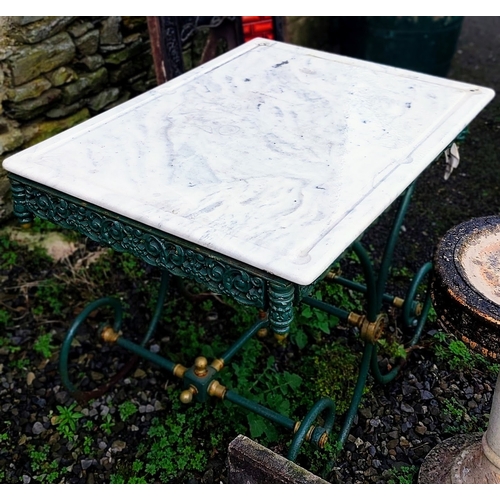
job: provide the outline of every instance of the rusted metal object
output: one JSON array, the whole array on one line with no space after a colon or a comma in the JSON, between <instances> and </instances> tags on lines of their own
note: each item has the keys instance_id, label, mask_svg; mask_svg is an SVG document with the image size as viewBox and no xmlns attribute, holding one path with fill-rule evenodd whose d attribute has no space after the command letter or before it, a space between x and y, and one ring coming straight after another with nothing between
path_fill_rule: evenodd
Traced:
<instances>
[{"instance_id":1,"label":"rusted metal object","mask_svg":"<svg viewBox=\"0 0 500 500\"><path fill-rule=\"evenodd\" d=\"M459 224L446 233L440 242L435 252L434 263L435 274L432 285L432 296L439 323L446 331L458 337L473 350L493 360L500 361L500 217L491 216L478 218Z\"/></svg>"},{"instance_id":2,"label":"rusted metal object","mask_svg":"<svg viewBox=\"0 0 500 500\"><path fill-rule=\"evenodd\" d=\"M500 358L500 217L492 216L473 219L456 226L446 233L436 249L434 260L435 275L430 288L439 323L448 332L460 338L472 349L497 362ZM500 484L500 408L499 377L493 399L487 432L470 435L457 435L438 444L427 456L420 470L418 483L449 484Z\"/></svg>"}]
</instances>

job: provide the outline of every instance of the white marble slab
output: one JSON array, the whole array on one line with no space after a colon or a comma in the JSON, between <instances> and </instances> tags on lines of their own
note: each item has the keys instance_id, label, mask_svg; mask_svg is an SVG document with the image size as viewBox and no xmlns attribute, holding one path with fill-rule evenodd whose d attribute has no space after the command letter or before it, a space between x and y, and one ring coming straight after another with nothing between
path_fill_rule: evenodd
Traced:
<instances>
[{"instance_id":1,"label":"white marble slab","mask_svg":"<svg viewBox=\"0 0 500 500\"><path fill-rule=\"evenodd\" d=\"M311 284L361 234L469 123L494 96L492 90L263 39L255 39L226 54L109 111L5 160L4 169L38 182L300 284Z\"/></svg>"}]
</instances>

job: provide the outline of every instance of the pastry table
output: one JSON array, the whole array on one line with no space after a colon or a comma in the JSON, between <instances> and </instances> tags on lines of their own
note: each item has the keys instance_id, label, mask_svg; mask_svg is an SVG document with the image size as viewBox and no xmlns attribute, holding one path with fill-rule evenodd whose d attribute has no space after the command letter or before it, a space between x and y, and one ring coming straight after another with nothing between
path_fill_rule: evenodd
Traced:
<instances>
[{"instance_id":1,"label":"pastry table","mask_svg":"<svg viewBox=\"0 0 500 500\"><path fill-rule=\"evenodd\" d=\"M343 444L357 409L369 368L383 383L395 375L377 372L376 341L384 329L382 302L390 300L404 308L408 322L420 334L431 301L416 305L414 290L431 268L425 265L405 299L389 298L384 289L395 243L415 180L456 138L495 95L489 89L269 40L254 39L121 105L4 160L11 182L15 216L27 224L35 215L76 231L100 243L133 255L164 271L156 312L143 344L134 344L121 335L121 307L117 299L105 298L88 305L72 326L61 351L61 374L67 388L74 389L67 375L67 353L78 326L94 308L112 306L115 322L102 330L102 337L154 362L183 380L182 402L204 401L211 396L233 401L290 429L294 435L288 458L294 460L304 439L323 447L333 426L334 404L328 397L318 401L300 424L241 397L215 380L218 372L247 340L266 327L281 341L287 336L296 306L302 299L357 326L366 345L355 394L339 439ZM169 274L191 280L259 311L258 319L225 354L209 363L201 356L188 368L150 352L145 346L152 333L164 299ZM366 293L367 314L357 314L310 298L312 287L327 274L333 263L351 246L359 254L367 284L343 283ZM378 276L358 238L396 199L400 205ZM312 425L322 413L321 427Z\"/></svg>"}]
</instances>

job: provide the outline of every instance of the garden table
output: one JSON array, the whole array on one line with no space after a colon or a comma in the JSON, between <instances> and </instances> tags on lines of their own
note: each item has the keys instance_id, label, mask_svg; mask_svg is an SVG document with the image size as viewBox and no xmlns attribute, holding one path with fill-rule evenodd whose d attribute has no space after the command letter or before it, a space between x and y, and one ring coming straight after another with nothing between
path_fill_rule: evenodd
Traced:
<instances>
[{"instance_id":1,"label":"garden table","mask_svg":"<svg viewBox=\"0 0 500 500\"><path fill-rule=\"evenodd\" d=\"M358 328L366 346L355 395L339 440L343 442L356 411L370 362L376 373L375 342L385 328L381 305L388 300L404 308L408 322L420 333L431 301L419 308L414 299L416 287L431 268L424 266L404 300L388 296L384 289L392 254L414 181L455 139L493 97L493 90L269 40L254 39L133 99L3 161L12 185L14 213L25 224L35 215L76 230L98 242L132 254L174 276L187 278L261 311L258 321L222 356L210 363L199 357L191 367L180 366L145 349L161 309L167 278L163 282L154 320L142 344L137 346L120 335L121 311L118 300L101 299L87 307L72 326L61 354L63 379L68 388L74 387L65 375L67 351L77 327L94 308L111 305L115 311L115 324L104 329L103 336L157 363L184 380L183 402L204 401L210 396L232 400L296 432L288 458L294 459L304 439L323 447L333 424L334 411L331 399L320 400L303 421L298 423L238 396L217 382L216 374L248 339L266 326L282 341L288 334L295 306L302 300L339 316ZM332 264L351 245L358 254L366 274L366 284L342 283L367 294L366 316L319 302L309 296L313 286L327 274ZM358 237L398 198L401 202L378 277ZM323 426L311 425L320 413L327 412ZM378 375L383 382L394 375Z\"/></svg>"}]
</instances>

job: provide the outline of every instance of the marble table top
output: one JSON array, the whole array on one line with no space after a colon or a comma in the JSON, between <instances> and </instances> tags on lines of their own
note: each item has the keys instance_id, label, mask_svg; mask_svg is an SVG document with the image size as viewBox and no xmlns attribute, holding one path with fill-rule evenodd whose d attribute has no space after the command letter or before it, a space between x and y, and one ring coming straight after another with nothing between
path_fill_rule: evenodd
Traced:
<instances>
[{"instance_id":1,"label":"marble table top","mask_svg":"<svg viewBox=\"0 0 500 500\"><path fill-rule=\"evenodd\" d=\"M311 284L405 189L442 152L494 96L493 90L268 40L255 39L203 65L56 136L6 159L3 164L6 170L104 208L301 285Z\"/></svg>"}]
</instances>

